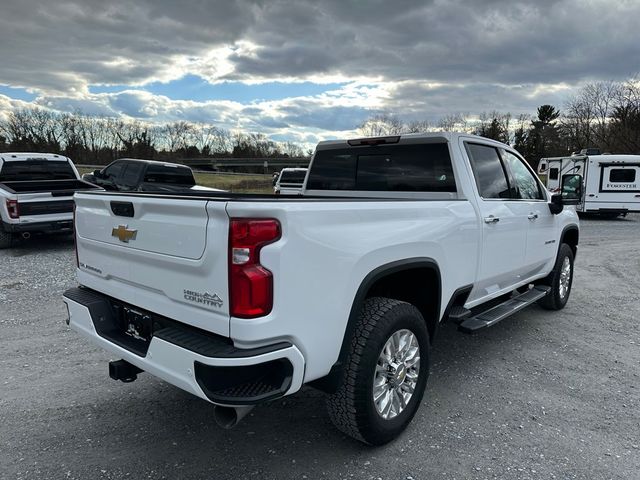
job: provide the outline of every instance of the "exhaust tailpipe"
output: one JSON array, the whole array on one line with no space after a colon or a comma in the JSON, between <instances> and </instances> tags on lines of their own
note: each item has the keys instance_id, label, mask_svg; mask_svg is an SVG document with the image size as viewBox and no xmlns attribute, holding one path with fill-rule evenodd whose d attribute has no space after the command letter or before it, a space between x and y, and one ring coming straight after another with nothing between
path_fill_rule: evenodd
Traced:
<instances>
[{"instance_id":1,"label":"exhaust tailpipe","mask_svg":"<svg viewBox=\"0 0 640 480\"><path fill-rule=\"evenodd\" d=\"M22 232L22 234L21 234L23 239L28 240L31 236L30 232Z\"/></svg>"},{"instance_id":2,"label":"exhaust tailpipe","mask_svg":"<svg viewBox=\"0 0 640 480\"><path fill-rule=\"evenodd\" d=\"M242 418L243 418L254 408L253 404L248 406L229 407L223 406L215 406L214 411L214 419L219 426L225 429L230 429L236 426Z\"/></svg>"}]
</instances>

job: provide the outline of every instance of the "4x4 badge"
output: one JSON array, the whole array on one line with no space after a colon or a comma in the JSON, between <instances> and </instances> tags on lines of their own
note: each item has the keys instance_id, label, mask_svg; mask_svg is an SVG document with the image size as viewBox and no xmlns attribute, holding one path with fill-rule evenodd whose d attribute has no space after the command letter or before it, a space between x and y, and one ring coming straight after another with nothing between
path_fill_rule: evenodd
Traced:
<instances>
[{"instance_id":1,"label":"4x4 badge","mask_svg":"<svg viewBox=\"0 0 640 480\"><path fill-rule=\"evenodd\" d=\"M137 235L137 230L133 229L128 229L126 225L120 225L112 229L112 236L117 237L121 241L127 243L131 240L135 240Z\"/></svg>"}]
</instances>

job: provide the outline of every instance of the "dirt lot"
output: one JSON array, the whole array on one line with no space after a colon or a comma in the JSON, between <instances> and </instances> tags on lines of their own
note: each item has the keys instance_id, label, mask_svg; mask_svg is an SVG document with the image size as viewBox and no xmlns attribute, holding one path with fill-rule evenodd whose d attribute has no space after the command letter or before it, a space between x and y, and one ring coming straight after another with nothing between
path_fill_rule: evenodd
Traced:
<instances>
[{"instance_id":1,"label":"dirt lot","mask_svg":"<svg viewBox=\"0 0 640 480\"><path fill-rule=\"evenodd\" d=\"M392 444L372 450L336 432L325 413L322 395L308 388L290 398L259 407L234 430L222 431L213 423L211 405L143 373L132 385L114 382L106 375L109 355L86 342L64 324L65 310L60 296L67 287L74 286L72 241L67 237L39 238L0 255L0 477L8 479L33 478L110 478L224 479L228 478L515 479L640 479L640 215L612 221L584 220L572 296L564 311L549 313L535 306L475 336L460 335L452 325L445 326L437 339L432 370L422 407L406 434Z\"/></svg>"}]
</instances>

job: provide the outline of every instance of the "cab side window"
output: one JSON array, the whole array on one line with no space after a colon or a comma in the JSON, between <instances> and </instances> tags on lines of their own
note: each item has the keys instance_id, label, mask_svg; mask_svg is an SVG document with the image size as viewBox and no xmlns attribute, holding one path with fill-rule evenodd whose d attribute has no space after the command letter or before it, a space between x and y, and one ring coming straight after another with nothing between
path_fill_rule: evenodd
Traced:
<instances>
[{"instance_id":1,"label":"cab side window","mask_svg":"<svg viewBox=\"0 0 640 480\"><path fill-rule=\"evenodd\" d=\"M130 189L134 187L138 184L140 176L144 167L144 164L130 162L127 165L121 180L121 185L126 188Z\"/></svg>"},{"instance_id":2,"label":"cab side window","mask_svg":"<svg viewBox=\"0 0 640 480\"><path fill-rule=\"evenodd\" d=\"M116 162L105 168L104 172L105 178L111 181L114 181L119 178L122 172L124 166L124 162Z\"/></svg>"},{"instance_id":3,"label":"cab side window","mask_svg":"<svg viewBox=\"0 0 640 480\"><path fill-rule=\"evenodd\" d=\"M539 183L531 172L520 158L510 152L505 150L501 150L502 157L511 173L516 192L516 198L531 200L543 200L543 195Z\"/></svg>"},{"instance_id":4,"label":"cab side window","mask_svg":"<svg viewBox=\"0 0 640 480\"><path fill-rule=\"evenodd\" d=\"M511 198L511 192L507 178L507 175L497 150L493 146L470 143L465 144L469 156L476 181L481 197L488 199L507 199Z\"/></svg>"}]
</instances>

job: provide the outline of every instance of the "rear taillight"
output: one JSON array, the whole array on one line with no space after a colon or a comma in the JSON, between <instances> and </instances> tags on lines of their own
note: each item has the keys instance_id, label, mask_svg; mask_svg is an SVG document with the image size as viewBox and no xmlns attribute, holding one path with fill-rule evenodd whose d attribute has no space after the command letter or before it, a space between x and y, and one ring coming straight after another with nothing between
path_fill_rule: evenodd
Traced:
<instances>
[{"instance_id":1,"label":"rear taillight","mask_svg":"<svg viewBox=\"0 0 640 480\"><path fill-rule=\"evenodd\" d=\"M240 318L253 318L267 315L271 311L273 304L273 277L271 272L260 264L260 251L262 247L278 240L281 236L281 227L279 221L275 219L231 219L229 235L229 275L230 307L231 315Z\"/></svg>"},{"instance_id":2,"label":"rear taillight","mask_svg":"<svg viewBox=\"0 0 640 480\"><path fill-rule=\"evenodd\" d=\"M76 263L76 267L79 268L79 261L77 245L77 238L76 217L76 206L75 201L74 199L73 210L73 230L74 246Z\"/></svg>"},{"instance_id":3,"label":"rear taillight","mask_svg":"<svg viewBox=\"0 0 640 480\"><path fill-rule=\"evenodd\" d=\"M18 219L20 216L18 200L8 200L10 199L6 200L6 205L9 217L9 218L14 219Z\"/></svg>"}]
</instances>

